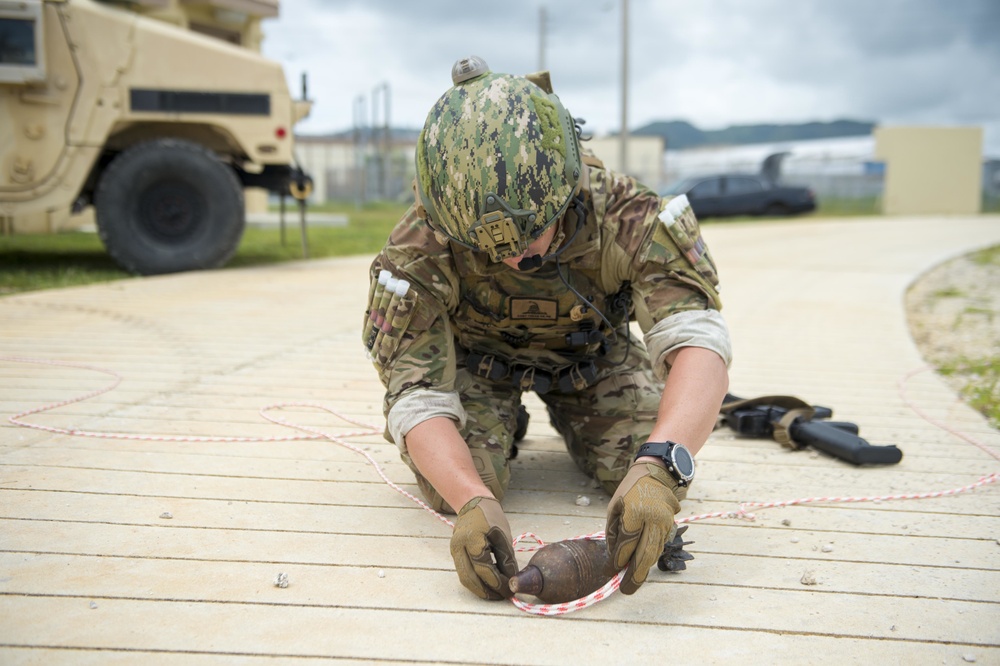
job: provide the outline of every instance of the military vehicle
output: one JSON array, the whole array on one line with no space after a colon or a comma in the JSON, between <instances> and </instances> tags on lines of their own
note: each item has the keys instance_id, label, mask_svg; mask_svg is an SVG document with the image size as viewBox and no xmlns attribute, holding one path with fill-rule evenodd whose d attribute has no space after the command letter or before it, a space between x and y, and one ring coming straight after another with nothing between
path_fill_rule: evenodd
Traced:
<instances>
[{"instance_id":1,"label":"military vehicle","mask_svg":"<svg viewBox=\"0 0 1000 666\"><path fill-rule=\"evenodd\" d=\"M277 0L136 0L130 3L89 0L0 0L0 234L53 233L77 228L89 218L80 214L92 206L98 232L109 254L125 269L138 274L156 274L222 266L237 249L245 224L244 188L259 188L304 199L312 181L294 164L293 126L311 110L303 82L302 100L292 99L281 65L260 55L260 18L277 15Z\"/></svg>"}]
</instances>

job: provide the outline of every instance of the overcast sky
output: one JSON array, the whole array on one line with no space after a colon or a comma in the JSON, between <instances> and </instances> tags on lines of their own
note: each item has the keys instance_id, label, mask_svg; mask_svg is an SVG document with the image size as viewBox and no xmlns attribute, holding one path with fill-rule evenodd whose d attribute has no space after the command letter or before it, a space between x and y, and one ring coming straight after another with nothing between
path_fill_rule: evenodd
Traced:
<instances>
[{"instance_id":1,"label":"overcast sky","mask_svg":"<svg viewBox=\"0 0 1000 666\"><path fill-rule=\"evenodd\" d=\"M629 71L628 124L631 129L656 120L684 119L705 130L737 124L825 121L847 118L886 124L979 125L984 128L988 154L1000 158L1000 0L630 0L629 5ZM390 91L390 119L393 126L420 128L431 105L450 85L450 67L459 58L473 53L484 58L494 71L522 74L539 69L539 8L547 11L545 68L551 70L554 88L573 115L587 119L586 130L600 134L619 130L621 114L621 0L511 0L485 3L433 0L280 0L281 17L264 21L264 54L281 61L297 97L301 73L309 74L309 96L316 101L310 118L298 125L298 132L313 134L340 131L354 126L355 99L365 96L369 123L373 88L386 83ZM379 125L385 105L377 103Z\"/></svg>"}]
</instances>

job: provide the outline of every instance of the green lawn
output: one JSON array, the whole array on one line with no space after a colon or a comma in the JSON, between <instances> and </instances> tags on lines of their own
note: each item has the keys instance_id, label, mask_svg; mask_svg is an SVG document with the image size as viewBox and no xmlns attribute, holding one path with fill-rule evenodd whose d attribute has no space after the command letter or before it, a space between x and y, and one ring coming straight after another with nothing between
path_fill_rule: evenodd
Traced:
<instances>
[{"instance_id":1,"label":"green lawn","mask_svg":"<svg viewBox=\"0 0 1000 666\"><path fill-rule=\"evenodd\" d=\"M17 235L0 237L0 295L35 290L72 286L133 277L119 268L105 252L97 233L69 232L55 235ZM308 228L308 243L310 258L378 253L392 228L406 210L407 204L373 203L359 209L351 204L330 204L312 209L308 212L331 212L346 215L349 223L344 227L312 226ZM237 253L226 267L253 266L302 259L298 209L290 206L286 213L286 243L282 245L279 229L247 229Z\"/></svg>"}]
</instances>

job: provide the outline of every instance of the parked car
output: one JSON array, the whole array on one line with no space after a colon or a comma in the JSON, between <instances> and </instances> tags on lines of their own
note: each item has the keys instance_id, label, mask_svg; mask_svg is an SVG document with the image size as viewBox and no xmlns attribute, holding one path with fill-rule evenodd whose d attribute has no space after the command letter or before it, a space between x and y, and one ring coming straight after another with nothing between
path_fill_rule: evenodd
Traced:
<instances>
[{"instance_id":1,"label":"parked car","mask_svg":"<svg viewBox=\"0 0 1000 666\"><path fill-rule=\"evenodd\" d=\"M762 176L754 174L720 174L683 179L660 194L664 196L686 195L696 216L700 218L746 215L788 215L813 211L816 207L815 195L810 188L777 184Z\"/></svg>"}]
</instances>

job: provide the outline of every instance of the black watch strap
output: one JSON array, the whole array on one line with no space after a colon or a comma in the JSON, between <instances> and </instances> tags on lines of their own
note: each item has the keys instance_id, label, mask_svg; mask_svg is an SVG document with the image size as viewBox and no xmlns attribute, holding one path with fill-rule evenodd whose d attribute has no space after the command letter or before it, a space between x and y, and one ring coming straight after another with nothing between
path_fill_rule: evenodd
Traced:
<instances>
[{"instance_id":1,"label":"black watch strap","mask_svg":"<svg viewBox=\"0 0 1000 666\"><path fill-rule=\"evenodd\" d=\"M662 461L670 474L681 486L688 486L694 478L694 461L693 457L687 448L681 444L670 441L663 442L647 442L640 447L636 455L636 459L646 456L658 458Z\"/></svg>"}]
</instances>

